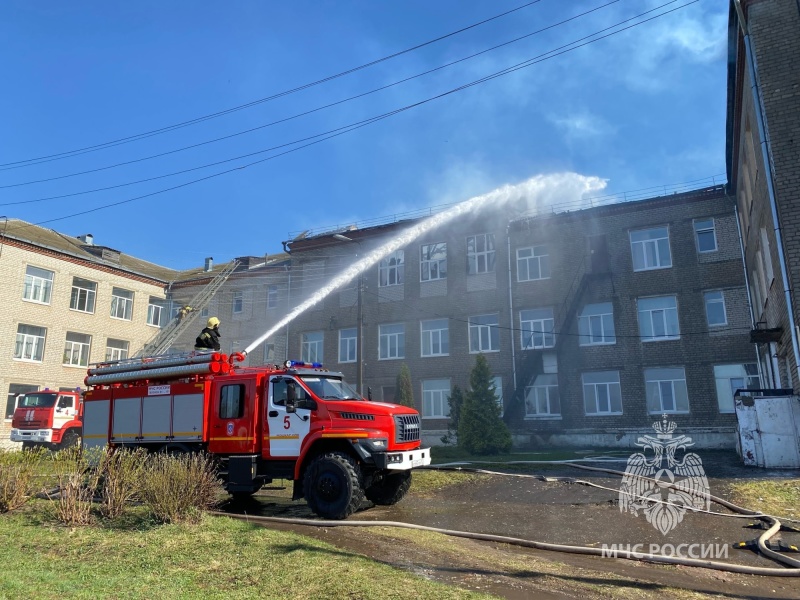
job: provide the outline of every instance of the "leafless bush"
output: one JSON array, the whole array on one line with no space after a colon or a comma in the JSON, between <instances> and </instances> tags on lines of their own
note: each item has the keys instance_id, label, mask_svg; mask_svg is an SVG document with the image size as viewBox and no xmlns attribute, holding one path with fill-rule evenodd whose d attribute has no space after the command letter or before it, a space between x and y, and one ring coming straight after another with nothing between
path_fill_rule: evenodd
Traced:
<instances>
[{"instance_id":1,"label":"leafless bush","mask_svg":"<svg viewBox=\"0 0 800 600\"><path fill-rule=\"evenodd\" d=\"M69 525L84 525L92 522L92 501L97 487L100 472L95 458L88 454L82 453L80 448L71 448L57 453L53 459L53 470L58 489L54 496L54 516L59 522Z\"/></svg>"},{"instance_id":2,"label":"leafless bush","mask_svg":"<svg viewBox=\"0 0 800 600\"><path fill-rule=\"evenodd\" d=\"M213 460L206 455L194 453L174 455L156 454L148 456L142 482L141 497L156 519L165 523L188 522L197 522L204 511L216 506L224 490L219 480Z\"/></svg>"},{"instance_id":3,"label":"leafless bush","mask_svg":"<svg viewBox=\"0 0 800 600\"><path fill-rule=\"evenodd\" d=\"M36 468L40 458L40 454L35 452L16 452L0 450L0 513L8 512L21 507L30 499L35 492L35 482Z\"/></svg>"},{"instance_id":4,"label":"leafless bush","mask_svg":"<svg viewBox=\"0 0 800 600\"><path fill-rule=\"evenodd\" d=\"M143 449L128 450L105 448L101 456L98 466L99 474L101 503L100 511L103 516L113 519L121 515L127 503L137 496L141 487L147 454Z\"/></svg>"}]
</instances>

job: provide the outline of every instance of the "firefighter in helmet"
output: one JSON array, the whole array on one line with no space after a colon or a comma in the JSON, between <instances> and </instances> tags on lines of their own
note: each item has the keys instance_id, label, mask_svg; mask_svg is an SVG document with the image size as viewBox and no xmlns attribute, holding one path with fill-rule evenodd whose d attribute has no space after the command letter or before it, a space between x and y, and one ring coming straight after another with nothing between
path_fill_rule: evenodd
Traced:
<instances>
[{"instance_id":1,"label":"firefighter in helmet","mask_svg":"<svg viewBox=\"0 0 800 600\"><path fill-rule=\"evenodd\" d=\"M212 317L207 320L207 325L196 339L195 346L195 350L214 350L219 351L221 347L219 340L221 336L219 329L220 320L216 317Z\"/></svg>"}]
</instances>

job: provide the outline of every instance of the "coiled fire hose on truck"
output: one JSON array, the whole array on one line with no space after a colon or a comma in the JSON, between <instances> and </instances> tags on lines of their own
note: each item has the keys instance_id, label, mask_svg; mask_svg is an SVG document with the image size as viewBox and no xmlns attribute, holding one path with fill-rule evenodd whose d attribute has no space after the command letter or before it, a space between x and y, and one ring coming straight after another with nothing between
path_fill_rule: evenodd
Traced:
<instances>
[{"instance_id":1,"label":"coiled fire hose on truck","mask_svg":"<svg viewBox=\"0 0 800 600\"><path fill-rule=\"evenodd\" d=\"M395 521L326 520L245 515L213 511L213 515L224 516L257 524L277 523L321 527L392 527L426 531L455 537L500 543L549 551L642 561L654 563L698 567L741 574L784 577L800 577L800 562L770 549L766 544L781 528L781 521L773 516L741 507L716 496L707 495L711 501L732 511L737 514L720 513L692 508L688 510L714 515L739 518L754 517L765 521L771 525L757 540L759 551L765 556L791 568L757 567L707 560L646 553L617 549L611 557L601 548L550 543L498 535L447 529ZM562 481L617 491L588 481L565 477L546 477L537 475L511 474L461 466L475 464L496 464L498 463L455 463L420 468L426 470L443 470L480 473L504 476L534 478L547 481ZM622 471L579 464L569 461L515 461L502 464L509 465L536 464L543 465L558 464L591 471L602 472L622 476L629 475ZM637 476L648 481L657 482L652 478Z\"/></svg>"}]
</instances>

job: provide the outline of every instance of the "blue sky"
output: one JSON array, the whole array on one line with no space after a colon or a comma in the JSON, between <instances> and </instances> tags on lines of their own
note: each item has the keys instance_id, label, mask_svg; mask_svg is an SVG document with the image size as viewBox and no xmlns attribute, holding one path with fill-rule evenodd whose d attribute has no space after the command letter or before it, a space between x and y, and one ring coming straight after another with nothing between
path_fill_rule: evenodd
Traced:
<instances>
[{"instance_id":1,"label":"blue sky","mask_svg":"<svg viewBox=\"0 0 800 600\"><path fill-rule=\"evenodd\" d=\"M610 0L543 0L469 30L342 77L198 124L101 150L35 164L17 162L64 153L163 128L275 95L374 61L527 4L528 0L278 1L73 2L12 0L0 3L0 52L4 57L0 115L0 215L31 221L70 235L93 234L96 242L174 269L197 267L207 255L220 262L239 256L281 252L281 242L299 231L359 222L459 201L544 173L573 173L553 202L693 181L702 187L724 172L727 1L703 0L632 29L286 155L148 198L124 202L277 154L276 150L157 180L51 200L40 199L114 186L190 169L307 138L434 97L665 4L650 17L689 1L618 0L603 8ZM426 76L312 114L218 142L114 168L103 168L182 148L280 120L378 88L531 33L594 8L590 14Z\"/></svg>"}]
</instances>

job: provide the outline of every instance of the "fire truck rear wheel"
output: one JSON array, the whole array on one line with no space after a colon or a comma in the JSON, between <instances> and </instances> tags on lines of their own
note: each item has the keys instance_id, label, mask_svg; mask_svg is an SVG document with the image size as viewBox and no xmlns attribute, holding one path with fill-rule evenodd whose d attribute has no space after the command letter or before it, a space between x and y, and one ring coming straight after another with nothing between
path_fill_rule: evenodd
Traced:
<instances>
[{"instance_id":1,"label":"fire truck rear wheel","mask_svg":"<svg viewBox=\"0 0 800 600\"><path fill-rule=\"evenodd\" d=\"M303 481L304 496L310 508L320 517L328 519L345 519L359 509L364 498L360 468L353 458L342 452L328 452L317 457L313 460L306 470Z\"/></svg>"},{"instance_id":2,"label":"fire truck rear wheel","mask_svg":"<svg viewBox=\"0 0 800 600\"><path fill-rule=\"evenodd\" d=\"M400 472L388 474L374 481L370 486L365 489L365 494L368 500L377 505L382 505L387 506L396 504L405 496L411 485L412 478L411 471L400 471Z\"/></svg>"}]
</instances>

